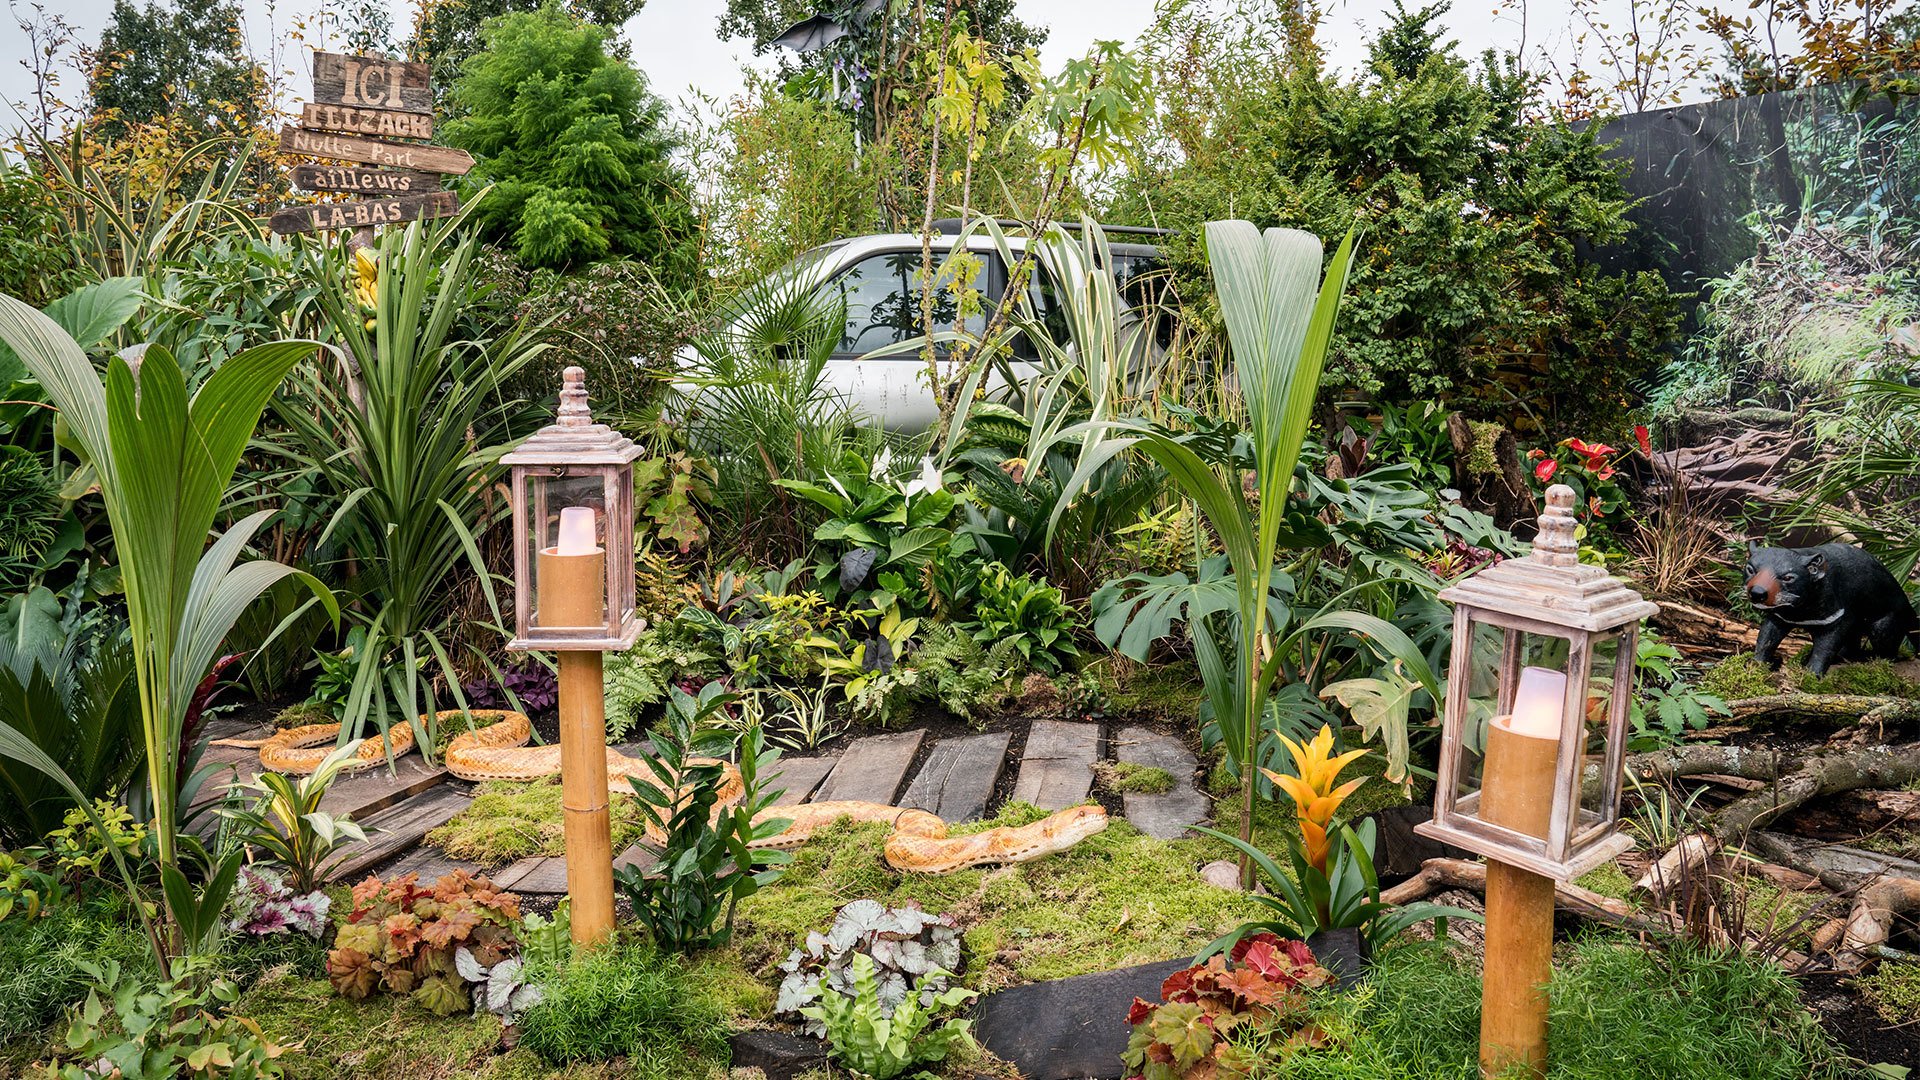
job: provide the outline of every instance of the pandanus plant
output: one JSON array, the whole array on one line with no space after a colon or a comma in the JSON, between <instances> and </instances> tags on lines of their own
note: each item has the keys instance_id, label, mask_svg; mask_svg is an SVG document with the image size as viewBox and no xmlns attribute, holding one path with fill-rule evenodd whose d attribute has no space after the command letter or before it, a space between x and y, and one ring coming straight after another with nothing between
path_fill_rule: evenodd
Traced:
<instances>
[{"instance_id":1,"label":"pandanus plant","mask_svg":"<svg viewBox=\"0 0 1920 1080\"><path fill-rule=\"evenodd\" d=\"M1244 220L1207 222L1204 237L1253 448L1253 499L1239 469L1211 463L1179 436L1138 422L1090 425L1125 435L1101 442L1098 451L1083 458L1070 491L1114 455L1133 447L1153 458L1207 519L1231 566L1233 599L1191 620L1190 630L1205 688L1228 755L1242 782L1241 840L1251 843L1257 768L1269 698L1285 661L1284 641L1315 633L1353 633L1409 670L1430 693L1438 690L1424 657L1402 631L1374 616L1329 606L1294 624L1285 606L1268 603L1291 488L1318 394L1321 374L1354 253L1356 233L1349 231L1322 274L1322 243L1314 234L1292 229L1259 229ZM1244 849L1240 859L1241 882L1251 886L1254 862Z\"/></svg>"}]
</instances>

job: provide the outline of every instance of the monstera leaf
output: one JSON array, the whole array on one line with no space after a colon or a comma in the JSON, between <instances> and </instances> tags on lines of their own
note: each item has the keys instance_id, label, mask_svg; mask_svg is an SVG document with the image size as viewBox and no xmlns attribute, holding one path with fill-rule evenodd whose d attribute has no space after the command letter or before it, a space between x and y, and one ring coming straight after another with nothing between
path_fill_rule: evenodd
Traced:
<instances>
[{"instance_id":1,"label":"monstera leaf","mask_svg":"<svg viewBox=\"0 0 1920 1080\"><path fill-rule=\"evenodd\" d=\"M1386 678L1356 678L1328 684L1321 691L1322 696L1335 699L1348 709L1355 722L1361 726L1364 739L1381 739L1387 760L1384 777L1391 782L1406 784L1408 779L1409 741L1408 720L1412 697L1424 689L1420 682L1405 677L1396 664Z\"/></svg>"}]
</instances>

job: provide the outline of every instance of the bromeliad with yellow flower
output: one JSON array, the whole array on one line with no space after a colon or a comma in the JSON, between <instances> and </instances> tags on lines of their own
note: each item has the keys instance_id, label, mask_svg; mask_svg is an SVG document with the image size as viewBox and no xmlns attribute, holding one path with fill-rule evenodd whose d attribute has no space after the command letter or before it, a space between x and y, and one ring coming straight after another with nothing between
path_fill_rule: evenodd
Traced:
<instances>
[{"instance_id":1,"label":"bromeliad with yellow flower","mask_svg":"<svg viewBox=\"0 0 1920 1080\"><path fill-rule=\"evenodd\" d=\"M1368 753L1365 748L1333 755L1334 735L1329 725L1323 725L1319 732L1303 746L1283 735L1279 736L1293 759L1296 775L1288 775L1262 768L1263 775L1293 799L1308 861L1315 869L1325 872L1329 851L1329 830L1339 806L1365 782L1365 777L1357 777L1335 787L1334 782L1344 767Z\"/></svg>"}]
</instances>

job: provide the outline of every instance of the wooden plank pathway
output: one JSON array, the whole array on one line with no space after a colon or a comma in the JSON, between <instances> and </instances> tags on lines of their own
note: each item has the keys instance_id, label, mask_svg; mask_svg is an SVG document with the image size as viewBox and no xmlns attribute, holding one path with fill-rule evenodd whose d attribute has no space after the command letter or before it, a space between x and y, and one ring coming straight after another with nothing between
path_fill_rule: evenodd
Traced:
<instances>
[{"instance_id":1,"label":"wooden plank pathway","mask_svg":"<svg viewBox=\"0 0 1920 1080\"><path fill-rule=\"evenodd\" d=\"M862 737L849 743L835 767L822 783L811 801L822 802L849 800L893 804L898 796L907 774L926 735L923 729L890 734Z\"/></svg>"},{"instance_id":2,"label":"wooden plank pathway","mask_svg":"<svg viewBox=\"0 0 1920 1080\"><path fill-rule=\"evenodd\" d=\"M335 881L350 881L358 879L377 866L413 849L427 833L457 816L471 802L468 795L449 786L427 791L372 815L359 822L367 836L367 840L349 845L347 858L341 862L330 877Z\"/></svg>"},{"instance_id":3,"label":"wooden plank pathway","mask_svg":"<svg viewBox=\"0 0 1920 1080\"><path fill-rule=\"evenodd\" d=\"M1186 835L1190 826L1208 821L1211 801L1193 785L1198 760L1176 736L1158 734L1144 727L1124 727L1113 738L1115 758L1122 762L1163 769L1173 777L1174 786L1170 791L1160 794L1127 793L1123 795L1125 818L1147 835L1162 839L1175 839Z\"/></svg>"},{"instance_id":4,"label":"wooden plank pathway","mask_svg":"<svg viewBox=\"0 0 1920 1080\"><path fill-rule=\"evenodd\" d=\"M1099 759L1102 725L1095 723L1037 720L1032 723L1011 799L1049 810L1058 810L1085 802L1090 796L1094 765Z\"/></svg>"},{"instance_id":5,"label":"wooden plank pathway","mask_svg":"<svg viewBox=\"0 0 1920 1080\"><path fill-rule=\"evenodd\" d=\"M1086 802L1108 735L1100 723L1036 719L1028 731L1024 752L1016 763L1007 759L1014 732L999 731L930 740L924 729L869 735L847 740L837 754L784 756L767 783L784 791L774 805L853 800L921 808L955 823L980 819L995 809L995 795L1006 769L1016 769L1011 797L1052 811ZM383 765L340 777L327 795L326 810L349 814L369 832L368 840L354 845L332 879L350 882L374 871L386 876L414 872L429 881L458 868L480 873L481 864L449 858L421 841L428 832L453 818L471 801L471 788L413 753L400 759L392 771ZM1196 759L1179 738L1132 725L1112 734L1110 757L1166 769L1175 776L1176 790L1163 796L1125 795L1125 815L1149 835L1173 837L1208 817L1209 801L1194 785ZM565 857L525 858L491 875L496 886L524 893L565 893ZM210 785L249 779L259 771L257 752L249 748L208 746L203 760L228 766ZM208 739L260 737L261 728L215 719L204 732ZM654 854L638 844L619 855L615 866L649 866ZM633 757L651 750L641 741L615 747Z\"/></svg>"},{"instance_id":6,"label":"wooden plank pathway","mask_svg":"<svg viewBox=\"0 0 1920 1080\"><path fill-rule=\"evenodd\" d=\"M983 818L1005 764L1012 733L1003 731L943 740L936 744L898 805L931 811L952 824Z\"/></svg>"}]
</instances>

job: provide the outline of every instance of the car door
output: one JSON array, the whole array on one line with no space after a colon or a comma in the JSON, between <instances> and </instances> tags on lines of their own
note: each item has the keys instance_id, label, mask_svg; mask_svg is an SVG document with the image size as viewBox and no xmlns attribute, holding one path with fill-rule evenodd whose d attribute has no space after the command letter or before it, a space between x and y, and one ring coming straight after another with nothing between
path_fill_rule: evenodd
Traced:
<instances>
[{"instance_id":1,"label":"car door","mask_svg":"<svg viewBox=\"0 0 1920 1080\"><path fill-rule=\"evenodd\" d=\"M908 350L881 356L871 354L921 337L922 252L917 246L867 253L836 274L825 286L829 295L846 306L844 330L823 378L871 420L896 431L917 432L930 427L939 414L934 395L927 383L925 362L920 350ZM959 315L959 299L948 275L934 284L934 322L941 328L952 328ZM983 257L972 282L987 307L996 296L1003 277L994 258ZM962 327L974 335L984 334L987 318L982 311L965 318ZM943 381L952 374L942 346L940 364ZM946 252L934 250L935 270L946 259Z\"/></svg>"}]
</instances>

